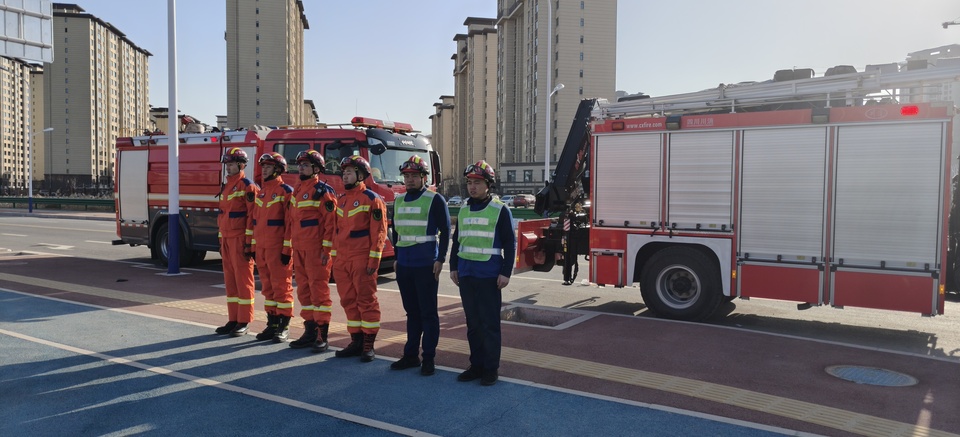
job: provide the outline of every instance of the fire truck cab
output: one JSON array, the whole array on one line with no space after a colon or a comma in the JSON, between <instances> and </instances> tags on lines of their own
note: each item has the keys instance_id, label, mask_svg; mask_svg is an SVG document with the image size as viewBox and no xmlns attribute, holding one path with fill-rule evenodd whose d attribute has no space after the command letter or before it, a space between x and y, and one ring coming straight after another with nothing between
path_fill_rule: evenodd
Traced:
<instances>
[{"instance_id":1,"label":"fire truck cab","mask_svg":"<svg viewBox=\"0 0 960 437\"><path fill-rule=\"evenodd\" d=\"M324 154L326 166L321 178L339 193L344 190L339 164L342 158L359 154L370 162L372 175L366 181L367 186L386 201L390 218L395 197L405 191L399 166L413 155L418 155L432 165L427 184L434 190L441 179L439 157L426 138L417 134L409 124L388 122L356 116L349 124L275 128L257 127L246 130L206 133L180 133L180 140L180 259L183 266L201 261L207 251L220 250L217 235L218 194L225 175L219 160L224 151L233 147L243 147L250 159L244 174L259 184L262 177L257 158L267 152L280 152L288 161L287 173L282 176L288 184L295 185L298 181L296 155L311 148ZM167 264L168 168L168 136L161 134L117 139L115 196L116 200L118 238L113 244L146 245L151 248L151 257ZM382 256L387 260L394 256L393 249L388 240Z\"/></svg>"}]
</instances>

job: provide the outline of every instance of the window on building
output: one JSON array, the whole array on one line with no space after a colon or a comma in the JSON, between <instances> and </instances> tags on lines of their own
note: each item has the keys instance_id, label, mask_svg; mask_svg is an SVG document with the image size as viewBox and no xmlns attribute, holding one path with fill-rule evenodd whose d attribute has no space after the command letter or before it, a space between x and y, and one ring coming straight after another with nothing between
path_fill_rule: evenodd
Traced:
<instances>
[{"instance_id":1,"label":"window on building","mask_svg":"<svg viewBox=\"0 0 960 437\"><path fill-rule=\"evenodd\" d=\"M580 27L584 27L584 18L581 18L580 21Z\"/></svg>"},{"instance_id":2,"label":"window on building","mask_svg":"<svg viewBox=\"0 0 960 437\"><path fill-rule=\"evenodd\" d=\"M583 95L583 87L581 87L583 86L579 87L579 95Z\"/></svg>"},{"instance_id":3,"label":"window on building","mask_svg":"<svg viewBox=\"0 0 960 437\"><path fill-rule=\"evenodd\" d=\"M256 66L258 67L260 66L260 62L258 59L256 62Z\"/></svg>"},{"instance_id":4,"label":"window on building","mask_svg":"<svg viewBox=\"0 0 960 437\"><path fill-rule=\"evenodd\" d=\"M255 23L255 27L259 28L259 22L258 19Z\"/></svg>"},{"instance_id":5,"label":"window on building","mask_svg":"<svg viewBox=\"0 0 960 437\"><path fill-rule=\"evenodd\" d=\"M583 10L585 6L585 2L583 1L581 1L580 4L580 9Z\"/></svg>"},{"instance_id":6,"label":"window on building","mask_svg":"<svg viewBox=\"0 0 960 437\"><path fill-rule=\"evenodd\" d=\"M507 173L507 182L516 182L516 171L514 170L508 170Z\"/></svg>"},{"instance_id":7,"label":"window on building","mask_svg":"<svg viewBox=\"0 0 960 437\"><path fill-rule=\"evenodd\" d=\"M580 57L580 61L583 61L584 59L584 55L582 51L581 51L579 55Z\"/></svg>"},{"instance_id":8,"label":"window on building","mask_svg":"<svg viewBox=\"0 0 960 437\"><path fill-rule=\"evenodd\" d=\"M260 87L258 84L256 87L256 92L259 93L260 91ZM259 77L258 78L259 80Z\"/></svg>"},{"instance_id":9,"label":"window on building","mask_svg":"<svg viewBox=\"0 0 960 437\"><path fill-rule=\"evenodd\" d=\"M583 44L584 42L584 36L582 35L580 35L580 44Z\"/></svg>"},{"instance_id":10,"label":"window on building","mask_svg":"<svg viewBox=\"0 0 960 437\"><path fill-rule=\"evenodd\" d=\"M66 26L64 29L64 33L67 33L68 32L68 28Z\"/></svg>"},{"instance_id":11,"label":"window on building","mask_svg":"<svg viewBox=\"0 0 960 437\"><path fill-rule=\"evenodd\" d=\"M533 182L533 170L524 170L523 182Z\"/></svg>"},{"instance_id":12,"label":"window on building","mask_svg":"<svg viewBox=\"0 0 960 437\"><path fill-rule=\"evenodd\" d=\"M260 52L260 47L258 47L260 46L256 47L256 53L259 54Z\"/></svg>"},{"instance_id":13,"label":"window on building","mask_svg":"<svg viewBox=\"0 0 960 437\"><path fill-rule=\"evenodd\" d=\"M580 69L579 72L579 77L583 78L584 76L584 74L583 69Z\"/></svg>"}]
</instances>

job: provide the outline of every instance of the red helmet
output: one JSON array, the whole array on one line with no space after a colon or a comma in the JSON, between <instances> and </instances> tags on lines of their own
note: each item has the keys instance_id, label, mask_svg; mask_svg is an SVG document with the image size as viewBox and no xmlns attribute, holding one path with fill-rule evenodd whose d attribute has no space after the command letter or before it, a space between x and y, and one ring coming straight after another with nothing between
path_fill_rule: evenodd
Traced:
<instances>
[{"instance_id":1,"label":"red helmet","mask_svg":"<svg viewBox=\"0 0 960 437\"><path fill-rule=\"evenodd\" d=\"M306 162L320 169L321 173L325 168L325 162L323 157L321 153L315 150L308 150L302 151L297 155L296 160L298 164Z\"/></svg>"},{"instance_id":2,"label":"red helmet","mask_svg":"<svg viewBox=\"0 0 960 437\"><path fill-rule=\"evenodd\" d=\"M466 167L463 174L467 178L483 179L490 185L494 184L495 177L495 172L492 166L485 161L481 160Z\"/></svg>"},{"instance_id":3,"label":"red helmet","mask_svg":"<svg viewBox=\"0 0 960 437\"><path fill-rule=\"evenodd\" d=\"M367 160L362 157L358 155L354 155L349 157L343 158L340 163L341 169L351 166L357 168L358 170L363 172L363 177L358 179L362 181L371 174L371 168Z\"/></svg>"},{"instance_id":4,"label":"red helmet","mask_svg":"<svg viewBox=\"0 0 960 437\"><path fill-rule=\"evenodd\" d=\"M403 162L399 168L401 173L419 173L426 176L429 172L429 165L421 157L417 155L412 155L407 161Z\"/></svg>"},{"instance_id":5,"label":"red helmet","mask_svg":"<svg viewBox=\"0 0 960 437\"><path fill-rule=\"evenodd\" d=\"M248 157L245 151L238 147L233 147L226 151L221 158L221 163L226 163L235 162L245 164L248 162Z\"/></svg>"},{"instance_id":6,"label":"red helmet","mask_svg":"<svg viewBox=\"0 0 960 437\"><path fill-rule=\"evenodd\" d=\"M287 165L286 159L279 153L273 152L262 154L258 161L261 166L267 164L273 165L276 169L276 173L285 173Z\"/></svg>"}]
</instances>

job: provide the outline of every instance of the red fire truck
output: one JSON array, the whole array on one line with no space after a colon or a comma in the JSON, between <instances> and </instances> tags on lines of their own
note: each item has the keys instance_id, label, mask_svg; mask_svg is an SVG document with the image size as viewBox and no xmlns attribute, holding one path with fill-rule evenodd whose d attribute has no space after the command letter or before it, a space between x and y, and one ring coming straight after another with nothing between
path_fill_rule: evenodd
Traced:
<instances>
[{"instance_id":1,"label":"red fire truck","mask_svg":"<svg viewBox=\"0 0 960 437\"><path fill-rule=\"evenodd\" d=\"M537 211L558 217L519 223L517 269L546 271L561 261L569 268L579 254L589 256L591 282L622 287L638 283L645 305L660 317L698 321L710 316L721 303L736 298L765 298L799 302L798 308L823 305L873 308L935 315L943 313L945 287L956 263L948 258L948 243L957 240L948 232L951 193L952 131L960 67L942 67L882 74L878 71L726 87L689 94L609 103L601 100L583 100L557 166L553 182L537 195ZM572 283L571 272L565 268L565 282Z\"/></svg>"},{"instance_id":2,"label":"red fire truck","mask_svg":"<svg viewBox=\"0 0 960 437\"><path fill-rule=\"evenodd\" d=\"M282 176L287 183L295 184L298 179L295 158L299 152L309 149L321 151L326 159L326 169L321 178L339 192L343 190L339 162L343 157L359 154L371 163L373 183L367 181L369 188L383 197L390 211L397 194L405 191L399 169L400 164L416 153L431 164L431 172L427 182L434 190L441 179L439 158L427 139L417 134L409 124L386 122L372 118L356 117L348 124L311 127L265 128L208 133L180 134L180 261L183 266L201 261L207 251L217 251L219 247L217 236L218 193L225 175L219 160L225 149L241 146L252 160L245 172L248 177L259 182L261 177L257 158L265 152L275 151L284 155L288 162L288 173ZM117 143L115 198L116 202L118 239L113 244L146 245L151 249L151 257L167 264L168 166L168 140L165 134L118 138ZM393 247L388 243L384 251L384 258L393 257Z\"/></svg>"}]
</instances>

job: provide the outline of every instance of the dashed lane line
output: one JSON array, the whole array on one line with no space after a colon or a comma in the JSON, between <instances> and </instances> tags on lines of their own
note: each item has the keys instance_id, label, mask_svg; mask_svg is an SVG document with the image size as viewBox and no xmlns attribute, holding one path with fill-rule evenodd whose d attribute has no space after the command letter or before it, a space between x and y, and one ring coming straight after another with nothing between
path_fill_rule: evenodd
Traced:
<instances>
[{"instance_id":1,"label":"dashed lane line","mask_svg":"<svg viewBox=\"0 0 960 437\"><path fill-rule=\"evenodd\" d=\"M960 437L960 435L934 429L920 425L900 422L850 411L713 383L538 352L504 347L501 354L501 360L639 387L673 393L787 418L866 436L895 436ZM213 314L227 315L225 305L190 301L175 301L145 294L107 289L10 274L0 273L0 280L139 303ZM469 355L469 346L466 341L441 337L439 346L441 350ZM381 329L377 339L404 345L407 333ZM346 324L333 322L330 327L332 332L346 334ZM256 316L257 320L266 320L265 314L258 310Z\"/></svg>"}]
</instances>

